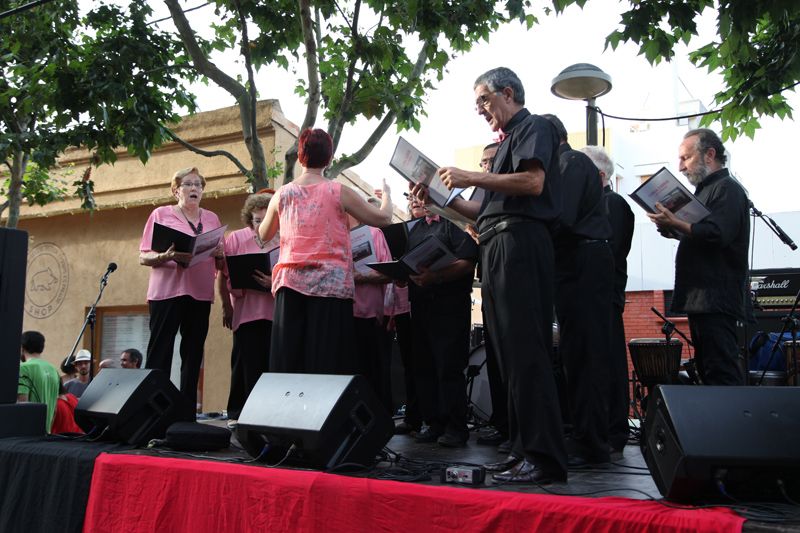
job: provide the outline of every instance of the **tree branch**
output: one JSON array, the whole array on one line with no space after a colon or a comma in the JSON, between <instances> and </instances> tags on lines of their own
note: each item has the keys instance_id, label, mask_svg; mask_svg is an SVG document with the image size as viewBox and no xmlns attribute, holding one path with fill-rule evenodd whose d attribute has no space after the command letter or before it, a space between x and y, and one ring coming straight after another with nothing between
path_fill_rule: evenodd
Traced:
<instances>
[{"instance_id":1,"label":"tree branch","mask_svg":"<svg viewBox=\"0 0 800 533\"><path fill-rule=\"evenodd\" d=\"M252 181L256 188L267 186L266 169L266 161L260 142L257 137L253 137L252 133L257 127L253 117L256 117L256 105L251 100L251 96L246 88L211 62L203 52L192 29L177 0L164 0L168 8L183 43L192 61L194 68L202 75L210 79L234 97L239 105L240 118L243 128L243 135L253 166L253 170L244 172ZM239 162L233 158L238 167L243 168Z\"/></svg>"},{"instance_id":2,"label":"tree branch","mask_svg":"<svg viewBox=\"0 0 800 533\"><path fill-rule=\"evenodd\" d=\"M344 118L350 109L356 88L358 84L354 82L355 70L358 54L354 53L351 57L348 67L347 73L345 90L343 95L342 102L337 114L330 121L328 127L328 131L332 138L333 142L333 149L335 154L340 139L345 122ZM359 47L359 42L358 23L360 12L361 0L357 0L355 6L353 22L351 26L351 30L354 46Z\"/></svg>"},{"instance_id":3,"label":"tree branch","mask_svg":"<svg viewBox=\"0 0 800 533\"><path fill-rule=\"evenodd\" d=\"M305 57L308 74L308 99L305 117L300 128L301 132L315 124L319 109L321 91L320 86L318 52L316 36L318 35L315 31L312 19L309 0L298 0L298 5L304 45L306 49ZM287 151L285 155L284 183L289 183L293 178L295 165L297 158L297 139Z\"/></svg>"},{"instance_id":4,"label":"tree branch","mask_svg":"<svg viewBox=\"0 0 800 533\"><path fill-rule=\"evenodd\" d=\"M377 143L388 130L396 117L396 111L388 111L376 128L359 150L352 154L341 159L331 166L325 174L330 178L334 178L343 171L364 161L374 148ZM427 59L430 49L436 44L437 34L427 40L420 51L413 70L409 78L405 92L412 90L413 82L417 80L421 77L427 63Z\"/></svg>"},{"instance_id":5,"label":"tree branch","mask_svg":"<svg viewBox=\"0 0 800 533\"><path fill-rule=\"evenodd\" d=\"M234 155L227 151L223 150L214 150L210 151L204 150L195 146L179 137L178 135L168 128L164 126L164 131L176 142L192 152L207 157L223 156L227 158L236 165L242 174L251 179L252 179L252 172L243 166L243 165Z\"/></svg>"}]
</instances>

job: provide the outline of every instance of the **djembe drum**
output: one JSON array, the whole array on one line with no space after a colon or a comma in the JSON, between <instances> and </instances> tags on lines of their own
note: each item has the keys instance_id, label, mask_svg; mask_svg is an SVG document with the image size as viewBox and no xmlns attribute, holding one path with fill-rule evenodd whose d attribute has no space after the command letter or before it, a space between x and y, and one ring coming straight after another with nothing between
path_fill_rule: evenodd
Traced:
<instances>
[{"instance_id":1,"label":"djembe drum","mask_svg":"<svg viewBox=\"0 0 800 533\"><path fill-rule=\"evenodd\" d=\"M652 392L652 388L659 384L679 384L679 373L681 361L682 343L679 339L670 339L668 344L666 339L656 338L639 338L633 339L628 343L629 351L635 374L634 387L634 397L639 401L643 415L646 410L646 398ZM641 391L643 386L646 390L646 394Z\"/></svg>"}]
</instances>

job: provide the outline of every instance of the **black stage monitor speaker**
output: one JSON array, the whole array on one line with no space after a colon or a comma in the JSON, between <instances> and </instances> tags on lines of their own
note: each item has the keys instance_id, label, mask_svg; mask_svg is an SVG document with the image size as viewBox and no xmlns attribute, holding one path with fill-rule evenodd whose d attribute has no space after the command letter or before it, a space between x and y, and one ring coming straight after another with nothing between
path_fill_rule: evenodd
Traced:
<instances>
[{"instance_id":1,"label":"black stage monitor speaker","mask_svg":"<svg viewBox=\"0 0 800 533\"><path fill-rule=\"evenodd\" d=\"M800 387L746 387L659 385L651 398L645 422L643 453L646 463L661 494L671 500L696 503L703 502L742 500L764 500L787 501L787 497L800 498L800 405Z\"/></svg>"},{"instance_id":2,"label":"black stage monitor speaker","mask_svg":"<svg viewBox=\"0 0 800 533\"><path fill-rule=\"evenodd\" d=\"M360 376L264 373L249 396L238 420L237 435L240 442L251 456L272 462L286 458L287 461L326 470L347 464L372 466L378 453L393 435L394 425L390 415L379 401L367 380ZM288 450L293 444L295 448L287 457Z\"/></svg>"},{"instance_id":3,"label":"black stage monitor speaker","mask_svg":"<svg viewBox=\"0 0 800 533\"><path fill-rule=\"evenodd\" d=\"M105 369L94 377L82 395L75 411L76 422L83 430L97 437L102 430L104 439L119 441L138 446L142 445L155 438L164 438L167 428L176 421L195 421L194 410L187 400L170 381L167 375L160 370L118 369Z\"/></svg>"},{"instance_id":4,"label":"black stage monitor speaker","mask_svg":"<svg viewBox=\"0 0 800 533\"><path fill-rule=\"evenodd\" d=\"M14 229L0 228L0 404L12 404L16 403L20 358L20 347L23 322L23 311L26 277L28 236L26 232Z\"/></svg>"}]
</instances>

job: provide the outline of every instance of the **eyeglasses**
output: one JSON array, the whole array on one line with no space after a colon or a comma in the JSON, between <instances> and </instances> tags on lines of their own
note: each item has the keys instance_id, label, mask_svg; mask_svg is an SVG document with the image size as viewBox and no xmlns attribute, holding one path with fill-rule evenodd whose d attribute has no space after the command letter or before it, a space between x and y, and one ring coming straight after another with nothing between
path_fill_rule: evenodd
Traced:
<instances>
[{"instance_id":1,"label":"eyeglasses","mask_svg":"<svg viewBox=\"0 0 800 533\"><path fill-rule=\"evenodd\" d=\"M194 187L198 188L203 189L204 187L202 182L184 182L179 186L186 188L190 188Z\"/></svg>"},{"instance_id":2,"label":"eyeglasses","mask_svg":"<svg viewBox=\"0 0 800 533\"><path fill-rule=\"evenodd\" d=\"M498 91L494 91L487 93L479 95L475 102L476 108L481 107L485 108L489 106L490 100L489 96L503 92L499 90Z\"/></svg>"}]
</instances>

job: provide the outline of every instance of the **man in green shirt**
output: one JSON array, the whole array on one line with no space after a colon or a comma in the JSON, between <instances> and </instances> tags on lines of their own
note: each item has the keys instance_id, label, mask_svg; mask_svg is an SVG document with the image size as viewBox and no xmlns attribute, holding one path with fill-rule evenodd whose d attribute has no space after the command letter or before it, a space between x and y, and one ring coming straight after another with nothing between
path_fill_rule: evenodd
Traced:
<instances>
[{"instance_id":1,"label":"man in green shirt","mask_svg":"<svg viewBox=\"0 0 800 533\"><path fill-rule=\"evenodd\" d=\"M46 431L49 434L52 423L58 398L60 380L58 372L54 366L40 357L44 351L45 339L43 335L36 331L27 331L22 333L21 342L21 352L24 362L20 363L17 402L26 402L45 403L47 408Z\"/></svg>"}]
</instances>

